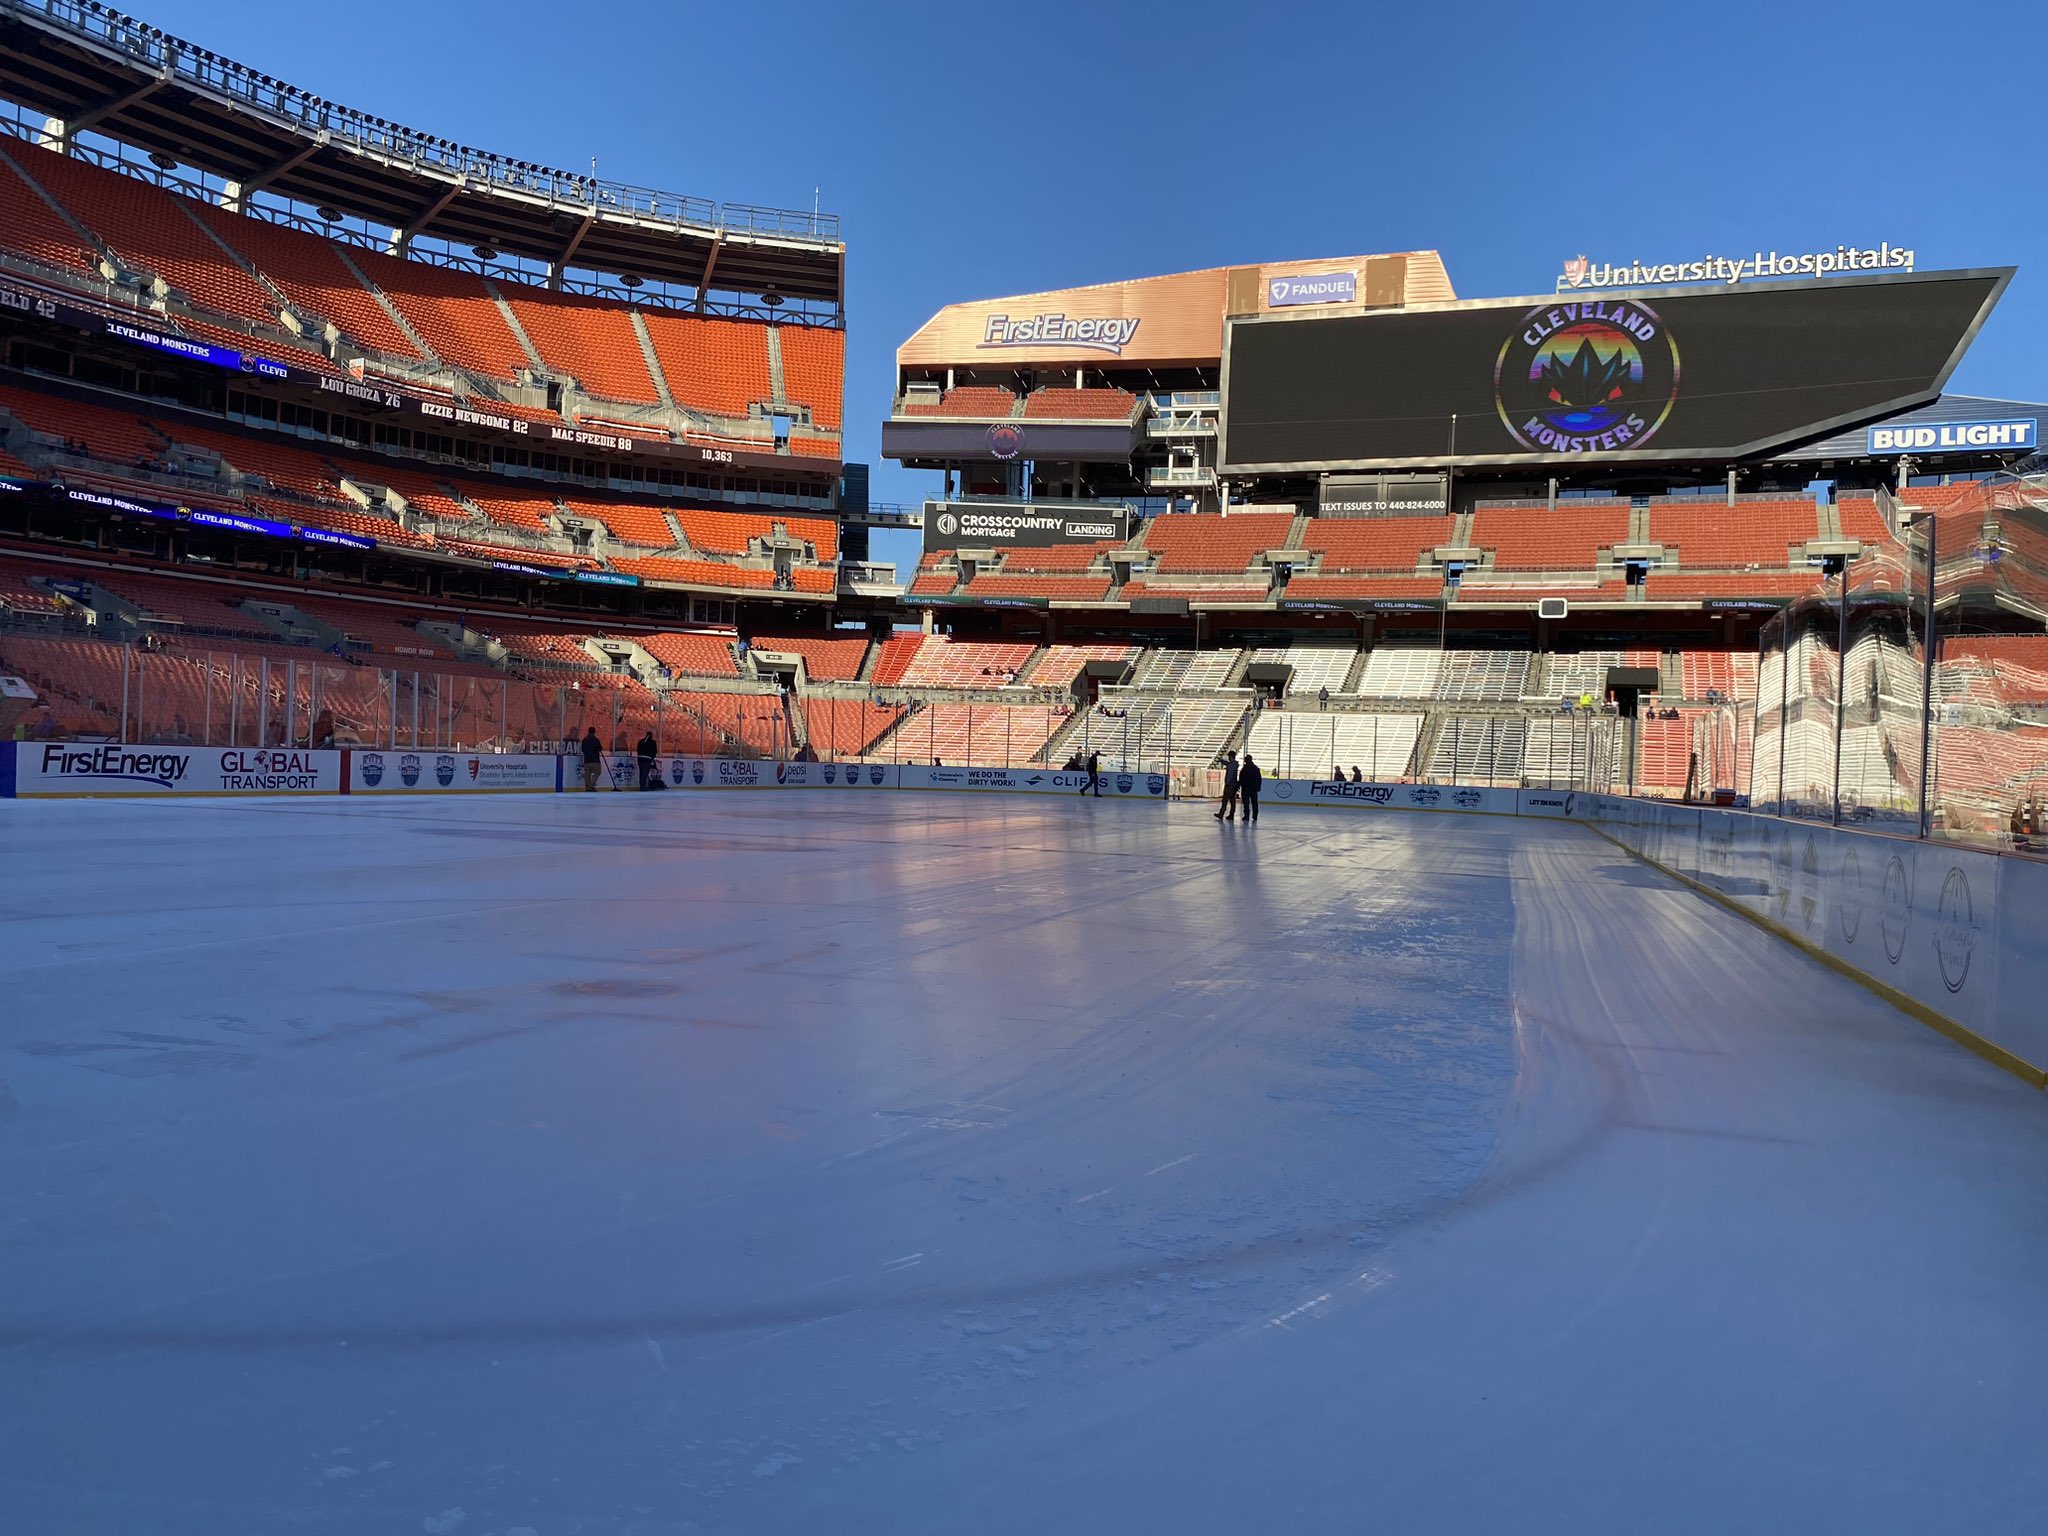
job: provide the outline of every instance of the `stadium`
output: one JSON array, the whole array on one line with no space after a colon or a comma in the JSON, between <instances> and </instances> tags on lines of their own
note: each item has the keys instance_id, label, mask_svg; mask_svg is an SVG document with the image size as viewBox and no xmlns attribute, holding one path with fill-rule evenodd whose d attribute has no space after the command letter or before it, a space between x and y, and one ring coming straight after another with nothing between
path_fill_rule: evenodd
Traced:
<instances>
[{"instance_id":1,"label":"stadium","mask_svg":"<svg viewBox=\"0 0 2048 1536\"><path fill-rule=\"evenodd\" d=\"M9 1168L0 1524L45 1531L712 1531L2029 1529L2045 1486L2024 1425L2047 1406L2029 1179L2048 1140L2041 928L2048 890L2048 405L1950 389L2019 269L1930 268L1894 241L1655 262L1567 257L1550 292L1467 297L1436 249L1296 257L984 298L945 293L895 351L885 419L848 419L849 248L838 217L609 181L468 146L333 101L96 3L0 0L0 840L10 874L0 1140ZM882 501L854 443L876 428L887 475L923 499Z\"/></svg>"}]
</instances>

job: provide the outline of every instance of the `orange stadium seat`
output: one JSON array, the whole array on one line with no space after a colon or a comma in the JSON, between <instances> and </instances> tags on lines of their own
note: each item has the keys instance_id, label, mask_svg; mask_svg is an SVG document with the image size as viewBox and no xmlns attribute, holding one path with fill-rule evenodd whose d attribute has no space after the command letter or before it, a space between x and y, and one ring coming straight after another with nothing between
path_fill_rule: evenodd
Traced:
<instances>
[{"instance_id":1,"label":"orange stadium seat","mask_svg":"<svg viewBox=\"0 0 2048 1536\"><path fill-rule=\"evenodd\" d=\"M756 635L749 643L753 650L799 655L804 658L807 676L814 680L857 680L868 650L867 637L809 637L782 635Z\"/></svg>"},{"instance_id":2,"label":"orange stadium seat","mask_svg":"<svg viewBox=\"0 0 2048 1536\"><path fill-rule=\"evenodd\" d=\"M1255 554L1285 545L1294 520L1290 514L1248 513L1233 515L1180 513L1157 516L1146 526L1145 545L1159 556L1157 569L1161 574L1246 572Z\"/></svg>"},{"instance_id":3,"label":"orange stadium seat","mask_svg":"<svg viewBox=\"0 0 2048 1536\"><path fill-rule=\"evenodd\" d=\"M610 562L617 569L649 580L689 586L709 586L725 588L769 588L773 586L774 573L765 569L747 569L709 561L659 556L615 557Z\"/></svg>"},{"instance_id":4,"label":"orange stadium seat","mask_svg":"<svg viewBox=\"0 0 2048 1536\"><path fill-rule=\"evenodd\" d=\"M616 538L625 543L660 549L673 548L676 542L674 534L659 509L636 503L620 502L601 502L566 496L562 499L571 514L601 523Z\"/></svg>"},{"instance_id":5,"label":"orange stadium seat","mask_svg":"<svg viewBox=\"0 0 2048 1536\"><path fill-rule=\"evenodd\" d=\"M1099 601L1106 597L1111 582L1107 574L1071 576L1015 575L991 573L977 574L965 589L967 596L979 598L1034 597L1057 601Z\"/></svg>"},{"instance_id":6,"label":"orange stadium seat","mask_svg":"<svg viewBox=\"0 0 2048 1536\"><path fill-rule=\"evenodd\" d=\"M775 524L783 525L789 538L811 543L820 561L837 559L837 524L834 520L772 514L738 513L701 508L670 508L693 548L711 552L745 556L750 539L771 537Z\"/></svg>"},{"instance_id":7,"label":"orange stadium seat","mask_svg":"<svg viewBox=\"0 0 2048 1536\"><path fill-rule=\"evenodd\" d=\"M1688 569L1757 566L1787 568L1792 547L1818 537L1818 511L1813 501L1794 499L1739 502L1735 505L1704 498L1653 498L1649 511L1649 538L1664 545Z\"/></svg>"},{"instance_id":8,"label":"orange stadium seat","mask_svg":"<svg viewBox=\"0 0 2048 1536\"><path fill-rule=\"evenodd\" d=\"M98 273L98 255L50 205L38 191L22 180L9 163L0 160L0 245L41 265L67 272ZM9 140L6 152L13 153L15 141Z\"/></svg>"},{"instance_id":9,"label":"orange stadium seat","mask_svg":"<svg viewBox=\"0 0 2048 1536\"><path fill-rule=\"evenodd\" d=\"M970 688L1000 686L1011 673L1020 671L1036 647L1029 643L977 642L957 641L936 635L928 637L905 666L900 681L905 687Z\"/></svg>"},{"instance_id":10,"label":"orange stadium seat","mask_svg":"<svg viewBox=\"0 0 2048 1536\"><path fill-rule=\"evenodd\" d=\"M1449 515L1420 517L1312 518L1302 541L1304 548L1323 554L1320 570L1332 572L1351 571L1413 571L1426 553L1451 543L1455 520Z\"/></svg>"},{"instance_id":11,"label":"orange stadium seat","mask_svg":"<svg viewBox=\"0 0 2048 1536\"><path fill-rule=\"evenodd\" d=\"M155 273L198 305L268 325L278 324L279 302L185 212L188 200L123 174L10 139L7 149L26 172L129 265Z\"/></svg>"},{"instance_id":12,"label":"orange stadium seat","mask_svg":"<svg viewBox=\"0 0 2048 1536\"><path fill-rule=\"evenodd\" d=\"M1008 419L1013 413L1017 399L1008 389L990 386L961 386L947 391L939 401L901 404L898 409L901 415L923 415L985 419Z\"/></svg>"},{"instance_id":13,"label":"orange stadium seat","mask_svg":"<svg viewBox=\"0 0 2048 1536\"><path fill-rule=\"evenodd\" d=\"M140 416L125 410L0 384L0 408L35 432L65 441L82 440L92 458L123 465L162 458L167 449L163 437Z\"/></svg>"},{"instance_id":14,"label":"orange stadium seat","mask_svg":"<svg viewBox=\"0 0 2048 1536\"><path fill-rule=\"evenodd\" d=\"M1362 599L1373 598L1406 599L1440 597L1444 591L1444 583L1437 577L1339 575L1327 576L1310 573L1294 576L1288 583L1286 594L1289 599Z\"/></svg>"},{"instance_id":15,"label":"orange stadium seat","mask_svg":"<svg viewBox=\"0 0 2048 1536\"><path fill-rule=\"evenodd\" d=\"M204 204L192 203L191 208L222 238L305 312L333 322L358 344L398 358L416 359L420 352L374 296L347 267L331 242L318 236Z\"/></svg>"},{"instance_id":16,"label":"orange stadium seat","mask_svg":"<svg viewBox=\"0 0 2048 1536\"><path fill-rule=\"evenodd\" d=\"M843 423L845 331L835 328L784 325L779 330L786 395L791 401L810 406L813 421L822 428L839 429Z\"/></svg>"},{"instance_id":17,"label":"orange stadium seat","mask_svg":"<svg viewBox=\"0 0 2048 1536\"><path fill-rule=\"evenodd\" d=\"M519 493L493 488L487 491L471 482L459 486L466 499L481 509L490 521L506 526L536 532L549 531L546 519L556 516L560 511L553 493Z\"/></svg>"},{"instance_id":18,"label":"orange stadium seat","mask_svg":"<svg viewBox=\"0 0 2048 1536\"><path fill-rule=\"evenodd\" d=\"M367 251L351 251L352 258L443 362L482 376L508 380L531 363L483 279L474 273ZM493 402L493 409L507 409Z\"/></svg>"},{"instance_id":19,"label":"orange stadium seat","mask_svg":"<svg viewBox=\"0 0 2048 1536\"><path fill-rule=\"evenodd\" d=\"M1141 597L1164 598L1177 598L1193 603L1212 605L1220 603L1265 603L1271 594L1268 586L1247 583L1238 585L1179 583L1167 583L1138 579L1125 584L1122 595L1125 600Z\"/></svg>"},{"instance_id":20,"label":"orange stadium seat","mask_svg":"<svg viewBox=\"0 0 2048 1536\"><path fill-rule=\"evenodd\" d=\"M1600 550L1628 541L1631 511L1627 501L1560 504L1554 512L1542 506L1474 509L1471 544L1493 551L1496 568L1543 571L1593 570Z\"/></svg>"},{"instance_id":21,"label":"orange stadium seat","mask_svg":"<svg viewBox=\"0 0 2048 1536\"><path fill-rule=\"evenodd\" d=\"M1024 412L1025 418L1053 418L1124 421L1130 417L1138 398L1128 391L1114 388L1075 388L1049 387L1036 390L1026 398Z\"/></svg>"},{"instance_id":22,"label":"orange stadium seat","mask_svg":"<svg viewBox=\"0 0 2048 1536\"><path fill-rule=\"evenodd\" d=\"M676 675L739 676L731 635L665 632L651 635L635 635L627 637L636 642Z\"/></svg>"},{"instance_id":23,"label":"orange stadium seat","mask_svg":"<svg viewBox=\"0 0 2048 1536\"><path fill-rule=\"evenodd\" d=\"M680 314L648 307L640 313L673 398L681 405L728 417L746 418L750 403L771 400L772 391L765 326L755 322ZM635 356L639 356L637 343L629 337Z\"/></svg>"},{"instance_id":24,"label":"orange stadium seat","mask_svg":"<svg viewBox=\"0 0 2048 1536\"><path fill-rule=\"evenodd\" d=\"M1031 572L1049 573L1086 571L1106 551L1120 547L1112 542L1059 544L1038 548L1016 548L1004 552L1001 559L1001 569L1004 574Z\"/></svg>"},{"instance_id":25,"label":"orange stadium seat","mask_svg":"<svg viewBox=\"0 0 2048 1536\"><path fill-rule=\"evenodd\" d=\"M547 365L574 378L587 393L605 398L644 404L659 403L659 396L635 335L629 311L618 303L586 295L558 293L500 281L498 288Z\"/></svg>"}]
</instances>

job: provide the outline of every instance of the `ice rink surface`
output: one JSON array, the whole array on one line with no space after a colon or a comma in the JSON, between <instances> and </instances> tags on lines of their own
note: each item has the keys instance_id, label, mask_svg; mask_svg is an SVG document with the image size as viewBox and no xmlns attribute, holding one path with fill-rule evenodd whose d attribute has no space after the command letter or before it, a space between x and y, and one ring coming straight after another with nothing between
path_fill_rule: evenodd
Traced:
<instances>
[{"instance_id":1,"label":"ice rink surface","mask_svg":"<svg viewBox=\"0 0 2048 1536\"><path fill-rule=\"evenodd\" d=\"M1575 825L1271 808L1257 829L1217 825L1200 806L815 792L426 800L0 804L0 1531L91 1536L445 1533L1650 1532L2039 1532L2048 1486L2048 1109L2040 1095Z\"/></svg>"}]
</instances>

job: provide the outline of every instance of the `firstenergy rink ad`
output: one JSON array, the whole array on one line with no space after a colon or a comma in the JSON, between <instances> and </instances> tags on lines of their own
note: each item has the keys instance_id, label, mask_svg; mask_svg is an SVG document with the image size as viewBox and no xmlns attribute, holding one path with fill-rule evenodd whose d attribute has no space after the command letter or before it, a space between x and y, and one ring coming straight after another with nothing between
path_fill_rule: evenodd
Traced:
<instances>
[{"instance_id":1,"label":"firstenergy rink ad","mask_svg":"<svg viewBox=\"0 0 2048 1536\"><path fill-rule=\"evenodd\" d=\"M277 748L211 748L103 743L50 742L17 744L0 756L0 796L159 795L198 795L338 793L342 786L342 752Z\"/></svg>"}]
</instances>

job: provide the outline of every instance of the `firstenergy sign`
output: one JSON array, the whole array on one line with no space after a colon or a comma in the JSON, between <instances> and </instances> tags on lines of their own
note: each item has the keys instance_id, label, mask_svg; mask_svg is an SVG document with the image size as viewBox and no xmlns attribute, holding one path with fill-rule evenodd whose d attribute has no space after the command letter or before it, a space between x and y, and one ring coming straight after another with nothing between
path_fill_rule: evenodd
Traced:
<instances>
[{"instance_id":1,"label":"firstenergy sign","mask_svg":"<svg viewBox=\"0 0 2048 1536\"><path fill-rule=\"evenodd\" d=\"M979 348L1040 347L1068 347L1119 356L1134 339L1141 323L1141 317L1071 317L1060 311L1013 319L1007 314L989 314Z\"/></svg>"}]
</instances>

